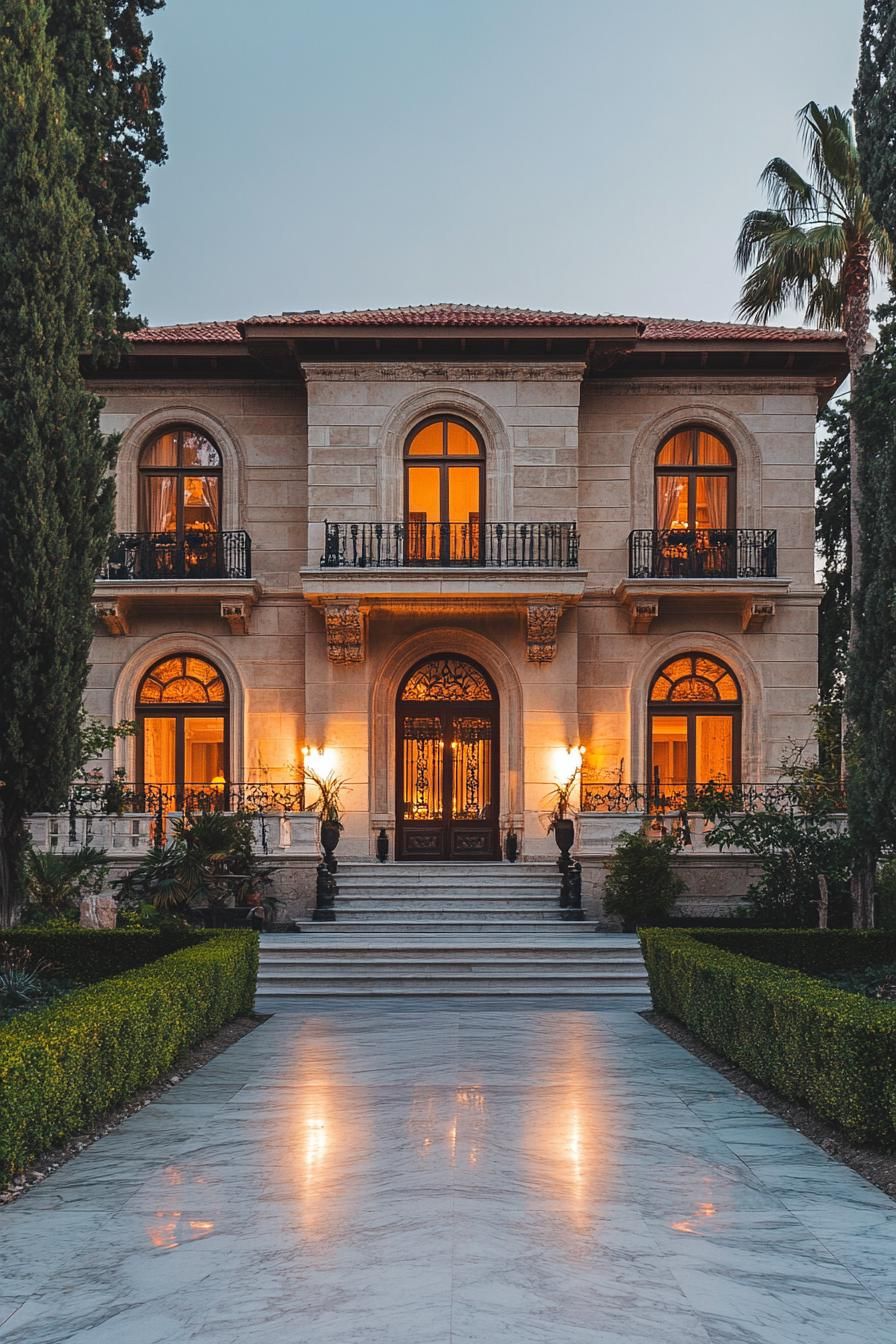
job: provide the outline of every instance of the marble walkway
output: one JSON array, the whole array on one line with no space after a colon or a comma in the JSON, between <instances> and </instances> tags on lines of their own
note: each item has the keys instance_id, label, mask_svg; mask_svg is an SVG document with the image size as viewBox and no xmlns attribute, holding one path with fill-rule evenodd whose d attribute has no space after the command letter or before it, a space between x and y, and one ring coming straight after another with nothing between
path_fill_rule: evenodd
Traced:
<instances>
[{"instance_id":1,"label":"marble walkway","mask_svg":"<svg viewBox=\"0 0 896 1344\"><path fill-rule=\"evenodd\" d=\"M891 1344L896 1340L896 1205L771 1116L628 1009L524 1001L420 1001L286 1003L269 1021L0 1214L0 1342L28 1344L476 1344Z\"/></svg>"}]
</instances>

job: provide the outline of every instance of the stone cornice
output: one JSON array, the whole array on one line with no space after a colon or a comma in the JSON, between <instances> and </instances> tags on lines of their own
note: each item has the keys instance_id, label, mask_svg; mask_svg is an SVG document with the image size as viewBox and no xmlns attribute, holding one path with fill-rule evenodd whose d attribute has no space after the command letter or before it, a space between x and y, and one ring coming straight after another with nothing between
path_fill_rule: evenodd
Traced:
<instances>
[{"instance_id":1,"label":"stone cornice","mask_svg":"<svg viewBox=\"0 0 896 1344\"><path fill-rule=\"evenodd\" d=\"M502 362L467 362L422 360L391 362L380 361L336 362L302 361L300 367L307 381L347 382L364 381L408 382L421 381L483 382L487 381L524 382L581 382L585 371L585 362L552 362L538 361Z\"/></svg>"},{"instance_id":2,"label":"stone cornice","mask_svg":"<svg viewBox=\"0 0 896 1344\"><path fill-rule=\"evenodd\" d=\"M754 373L742 377L728 371L717 376L704 376L698 379L688 374L630 379L611 378L587 379L584 386L630 395L661 394L679 396L713 396L752 393L760 394L772 391L776 394L786 393L803 394L815 393L818 381L815 375L796 376L791 373L783 376L772 373L759 377Z\"/></svg>"}]
</instances>

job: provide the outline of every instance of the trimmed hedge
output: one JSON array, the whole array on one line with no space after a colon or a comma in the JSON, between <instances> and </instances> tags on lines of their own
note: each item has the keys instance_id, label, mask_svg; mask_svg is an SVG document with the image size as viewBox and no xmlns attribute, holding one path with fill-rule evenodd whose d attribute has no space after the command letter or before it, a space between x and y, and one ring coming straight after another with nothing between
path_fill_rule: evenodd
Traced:
<instances>
[{"instance_id":1,"label":"trimmed hedge","mask_svg":"<svg viewBox=\"0 0 896 1344\"><path fill-rule=\"evenodd\" d=\"M0 1028L0 1173L14 1174L41 1152L88 1125L98 1115L158 1078L186 1048L217 1030L230 1019L253 1008L258 957L258 937L253 932L228 932L199 936L197 942L133 970L73 992L49 1007L21 1014ZM112 938L132 939L127 930Z\"/></svg>"},{"instance_id":2,"label":"trimmed hedge","mask_svg":"<svg viewBox=\"0 0 896 1344\"><path fill-rule=\"evenodd\" d=\"M892 935L842 932L688 932L665 929L641 929L640 936L655 1008L677 1019L714 1050L784 1096L807 1105L860 1141L896 1147L896 1007L837 989L804 973L810 965L819 972L855 964L869 965L892 957ZM800 970L756 958L774 955L800 962Z\"/></svg>"},{"instance_id":3,"label":"trimmed hedge","mask_svg":"<svg viewBox=\"0 0 896 1344\"><path fill-rule=\"evenodd\" d=\"M821 975L842 970L855 970L896 961L896 931L820 930L778 930L758 929L734 931L712 928L701 930L697 935L700 939L717 947L762 961L803 971L812 975Z\"/></svg>"},{"instance_id":4,"label":"trimmed hedge","mask_svg":"<svg viewBox=\"0 0 896 1344\"><path fill-rule=\"evenodd\" d=\"M74 926L66 930L46 930L38 926L26 926L8 930L0 930L0 942L28 947L34 955L52 963L64 977L88 984L137 968L179 949L198 944L204 937L202 930L176 927L162 930L91 930Z\"/></svg>"}]
</instances>

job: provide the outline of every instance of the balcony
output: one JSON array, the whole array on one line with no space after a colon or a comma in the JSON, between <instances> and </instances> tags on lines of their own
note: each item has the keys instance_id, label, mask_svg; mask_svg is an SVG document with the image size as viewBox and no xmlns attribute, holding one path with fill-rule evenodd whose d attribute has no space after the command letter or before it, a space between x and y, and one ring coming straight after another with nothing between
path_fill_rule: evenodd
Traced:
<instances>
[{"instance_id":1,"label":"balcony","mask_svg":"<svg viewBox=\"0 0 896 1344\"><path fill-rule=\"evenodd\" d=\"M407 523L325 523L324 551L318 568L302 570L303 596L323 612L329 661L344 663L362 662L366 655L367 618L380 614L512 614L524 617L527 657L535 663L551 662L556 654L558 625L565 609L582 599L586 575L578 569L579 537L574 522L432 524L414 521Z\"/></svg>"},{"instance_id":2,"label":"balcony","mask_svg":"<svg viewBox=\"0 0 896 1344\"><path fill-rule=\"evenodd\" d=\"M192 529L181 535L168 532L146 533L117 533L111 537L106 560L98 577L94 595L94 612L109 634L128 634L130 611L141 607L155 609L169 603L196 610L215 611L234 633L247 633L250 614L261 588L251 577L251 539L246 531L207 531Z\"/></svg>"},{"instance_id":3,"label":"balcony","mask_svg":"<svg viewBox=\"0 0 896 1344\"><path fill-rule=\"evenodd\" d=\"M320 563L322 567L374 568L416 566L447 568L577 568L579 540L575 523L406 523L337 523L325 522L325 551Z\"/></svg>"},{"instance_id":4,"label":"balcony","mask_svg":"<svg viewBox=\"0 0 896 1344\"><path fill-rule=\"evenodd\" d=\"M245 531L206 532L196 530L178 536L172 533L117 533L112 536L106 562L99 575L99 579L113 581L152 581L176 579L246 579L251 577L251 539Z\"/></svg>"},{"instance_id":5,"label":"balcony","mask_svg":"<svg viewBox=\"0 0 896 1344\"><path fill-rule=\"evenodd\" d=\"M689 531L639 529L629 535L629 577L635 579L771 579L777 578L777 534L774 530L754 529L700 529Z\"/></svg>"},{"instance_id":6,"label":"balcony","mask_svg":"<svg viewBox=\"0 0 896 1344\"><path fill-rule=\"evenodd\" d=\"M729 609L740 611L743 630L760 627L775 614L774 597L787 591L790 583L777 577L777 531L770 529L721 529L661 530L639 529L630 533L628 541L628 576L616 589L616 598L629 609L631 631L645 633L667 601L703 605L715 611Z\"/></svg>"}]
</instances>

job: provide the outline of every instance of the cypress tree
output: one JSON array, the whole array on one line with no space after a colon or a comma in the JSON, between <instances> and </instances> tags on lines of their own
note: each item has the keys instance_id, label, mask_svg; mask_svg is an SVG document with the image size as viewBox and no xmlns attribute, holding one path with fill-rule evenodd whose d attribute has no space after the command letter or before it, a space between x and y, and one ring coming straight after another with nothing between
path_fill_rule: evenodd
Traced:
<instances>
[{"instance_id":1,"label":"cypress tree","mask_svg":"<svg viewBox=\"0 0 896 1344\"><path fill-rule=\"evenodd\" d=\"M839 705L843 700L849 627L850 574L850 516L849 512L850 434L848 401L826 407L819 417L819 423L827 432L818 445L816 464L816 542L822 568L823 595L819 612L819 685L821 701L824 706Z\"/></svg>"},{"instance_id":2,"label":"cypress tree","mask_svg":"<svg viewBox=\"0 0 896 1344\"><path fill-rule=\"evenodd\" d=\"M167 157L161 117L164 65L151 54L152 37L143 20L164 7L165 0L48 0L50 34L56 41L56 68L66 99L70 125L80 139L83 151L77 174L77 189L92 211L96 259L91 276L93 323L92 351L98 363L115 363L123 346L119 332L140 325L140 319L128 315L130 295L128 281L136 275L139 261L151 255L143 229L137 223L138 210L148 202L147 170Z\"/></svg>"},{"instance_id":3,"label":"cypress tree","mask_svg":"<svg viewBox=\"0 0 896 1344\"><path fill-rule=\"evenodd\" d=\"M892 0L865 0L859 72L855 96L855 116L862 182L872 202L874 217L896 244L896 3Z\"/></svg>"},{"instance_id":4,"label":"cypress tree","mask_svg":"<svg viewBox=\"0 0 896 1344\"><path fill-rule=\"evenodd\" d=\"M78 720L92 630L90 597L112 523L112 488L108 475L115 447L99 430L99 401L83 386L78 355L92 339L92 274L97 250L91 210L76 186L83 156L78 138L68 123L65 95L57 77L55 45L48 30L47 0L4 0L0 22L0 634L3 672L0 676L0 918L10 918L25 838L23 820L32 811L62 805L78 759Z\"/></svg>"},{"instance_id":5,"label":"cypress tree","mask_svg":"<svg viewBox=\"0 0 896 1344\"><path fill-rule=\"evenodd\" d=\"M865 361L853 395L854 411L864 447L860 542L862 549L861 616L859 635L850 656L847 698L851 729L848 747L850 758L848 799L850 831L858 856L854 882L866 922L871 922L871 895L880 851L896 844L896 590L896 421L892 412L896 401L896 302L892 301L877 313L882 326L876 351Z\"/></svg>"}]
</instances>

